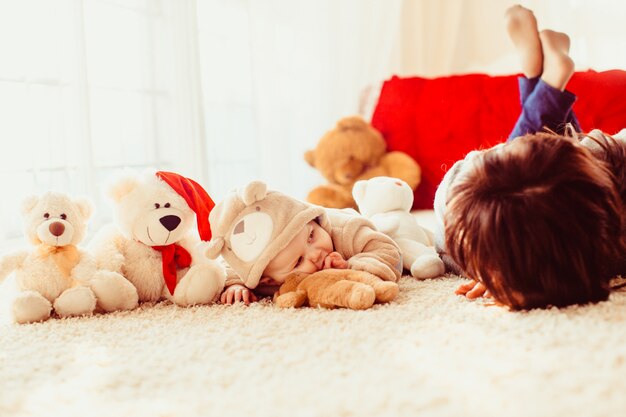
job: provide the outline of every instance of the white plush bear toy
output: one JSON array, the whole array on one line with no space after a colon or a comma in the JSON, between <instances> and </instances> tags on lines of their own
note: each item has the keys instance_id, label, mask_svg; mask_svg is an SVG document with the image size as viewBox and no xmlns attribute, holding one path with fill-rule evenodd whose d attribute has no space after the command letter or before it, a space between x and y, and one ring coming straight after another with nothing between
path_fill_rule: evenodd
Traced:
<instances>
[{"instance_id":1,"label":"white plush bear toy","mask_svg":"<svg viewBox=\"0 0 626 417\"><path fill-rule=\"evenodd\" d=\"M403 258L403 265L405 269L410 270L412 276L422 279L437 277L444 273L444 265L434 249L433 237L431 232L419 226L416 220L410 213L413 201L413 193L410 187L404 181L394 178L382 176L356 182L353 188L353 196L362 215L368 218L374 223L378 230L388 235L399 245Z\"/></svg>"},{"instance_id":2,"label":"white plush bear toy","mask_svg":"<svg viewBox=\"0 0 626 417\"><path fill-rule=\"evenodd\" d=\"M76 246L84 237L87 227L87 221L93 211L89 201L81 199L72 200L69 196L58 193L48 193L40 197L28 197L22 205L22 212L25 225L24 231L27 238L36 248L32 251L19 251L3 257L0 261L0 280L15 271L3 285L2 294L13 320L18 323L36 322L48 319L53 308L60 317L84 315L90 315L96 307L96 302L105 311L134 308L137 303L137 294L124 278L117 274L106 271L97 271L95 261L90 255Z\"/></svg>"},{"instance_id":3,"label":"white plush bear toy","mask_svg":"<svg viewBox=\"0 0 626 417\"><path fill-rule=\"evenodd\" d=\"M214 205L213 201L202 187L194 181L174 173L158 171L119 179L108 191L114 202L117 227L112 225L102 230L90 244L100 267L121 273L136 287L140 301L155 301L167 299L181 306L210 303L216 300L223 289L226 274L224 268L219 262L210 260L201 253L199 239L193 234L198 233L204 242L210 240L211 234L208 216ZM196 218L197 229L193 226Z\"/></svg>"}]
</instances>

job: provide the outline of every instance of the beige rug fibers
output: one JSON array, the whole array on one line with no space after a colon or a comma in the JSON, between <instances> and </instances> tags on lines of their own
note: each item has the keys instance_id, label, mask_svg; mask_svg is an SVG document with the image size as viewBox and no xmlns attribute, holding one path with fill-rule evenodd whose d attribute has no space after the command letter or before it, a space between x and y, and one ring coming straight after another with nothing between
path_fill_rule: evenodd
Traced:
<instances>
[{"instance_id":1,"label":"beige rug fibers","mask_svg":"<svg viewBox=\"0 0 626 417\"><path fill-rule=\"evenodd\" d=\"M610 301L591 306L516 313L464 299L453 294L460 278L452 277L420 282L403 277L398 301L363 312L313 309L281 310L264 301L250 307L214 305L184 309L167 304L145 305L136 311L18 326L7 324L0 325L0 416L415 416L621 416L626 414L626 292L613 294Z\"/></svg>"}]
</instances>

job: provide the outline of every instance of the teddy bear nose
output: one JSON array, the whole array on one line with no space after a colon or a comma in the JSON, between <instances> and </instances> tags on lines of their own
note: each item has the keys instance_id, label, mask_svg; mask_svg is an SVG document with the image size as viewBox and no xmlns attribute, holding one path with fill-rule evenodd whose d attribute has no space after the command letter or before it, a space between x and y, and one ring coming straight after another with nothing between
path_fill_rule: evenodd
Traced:
<instances>
[{"instance_id":1,"label":"teddy bear nose","mask_svg":"<svg viewBox=\"0 0 626 417\"><path fill-rule=\"evenodd\" d=\"M178 216L172 215L168 215L159 219L160 223L169 231L176 229L176 227L180 224L181 220Z\"/></svg>"},{"instance_id":2,"label":"teddy bear nose","mask_svg":"<svg viewBox=\"0 0 626 417\"><path fill-rule=\"evenodd\" d=\"M49 225L49 230L52 235L57 237L62 235L64 233L65 227L61 222L54 222Z\"/></svg>"}]
</instances>

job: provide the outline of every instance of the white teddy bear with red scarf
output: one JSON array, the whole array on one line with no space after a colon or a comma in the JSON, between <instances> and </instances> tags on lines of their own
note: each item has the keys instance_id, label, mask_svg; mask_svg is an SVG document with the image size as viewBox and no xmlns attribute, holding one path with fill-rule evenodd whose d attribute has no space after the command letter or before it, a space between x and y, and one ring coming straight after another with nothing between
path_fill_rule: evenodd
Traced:
<instances>
[{"instance_id":1,"label":"white teddy bear with red scarf","mask_svg":"<svg viewBox=\"0 0 626 417\"><path fill-rule=\"evenodd\" d=\"M90 246L101 268L120 273L136 287L140 301L156 301L167 299L181 306L211 303L217 299L223 288L225 280L225 269L219 262L210 260L200 250L200 242L196 234L205 242L211 239L211 231L208 216L215 204L207 193L197 182L175 173L159 171L146 173L141 176L132 176L120 179L112 185L108 193L114 202L117 227L113 225L103 230L95 237Z\"/></svg>"}]
</instances>

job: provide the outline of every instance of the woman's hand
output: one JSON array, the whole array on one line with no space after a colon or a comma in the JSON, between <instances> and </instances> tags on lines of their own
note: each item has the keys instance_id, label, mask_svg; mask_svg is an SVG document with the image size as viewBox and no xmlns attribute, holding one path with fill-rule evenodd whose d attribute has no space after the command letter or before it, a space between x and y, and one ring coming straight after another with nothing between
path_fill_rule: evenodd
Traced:
<instances>
[{"instance_id":1,"label":"woman's hand","mask_svg":"<svg viewBox=\"0 0 626 417\"><path fill-rule=\"evenodd\" d=\"M253 292L246 287L242 285L238 284L228 286L221 295L220 300L222 304L230 305L237 302L242 302L246 305L248 305L252 302L256 302L257 298Z\"/></svg>"}]
</instances>

